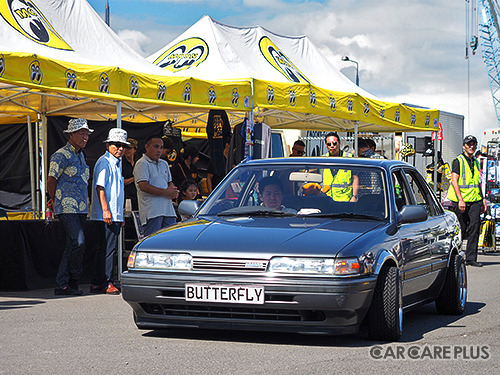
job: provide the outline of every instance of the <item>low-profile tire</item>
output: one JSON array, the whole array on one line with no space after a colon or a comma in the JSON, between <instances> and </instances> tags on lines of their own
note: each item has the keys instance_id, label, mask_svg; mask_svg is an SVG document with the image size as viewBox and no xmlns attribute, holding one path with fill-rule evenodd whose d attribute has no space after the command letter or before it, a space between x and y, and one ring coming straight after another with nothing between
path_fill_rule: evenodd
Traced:
<instances>
[{"instance_id":1,"label":"low-profile tire","mask_svg":"<svg viewBox=\"0 0 500 375\"><path fill-rule=\"evenodd\" d=\"M461 315L465 310L467 295L467 276L465 264L463 257L455 253L452 253L449 265L447 269L444 283L440 294L436 300L435 305L438 313L446 315Z\"/></svg>"},{"instance_id":2,"label":"low-profile tire","mask_svg":"<svg viewBox=\"0 0 500 375\"><path fill-rule=\"evenodd\" d=\"M382 268L379 273L370 308L368 312L368 333L370 338L375 340L390 341L397 341L400 337L402 333L402 323L403 319L402 300L401 285L399 271L396 267L391 266Z\"/></svg>"}]
</instances>

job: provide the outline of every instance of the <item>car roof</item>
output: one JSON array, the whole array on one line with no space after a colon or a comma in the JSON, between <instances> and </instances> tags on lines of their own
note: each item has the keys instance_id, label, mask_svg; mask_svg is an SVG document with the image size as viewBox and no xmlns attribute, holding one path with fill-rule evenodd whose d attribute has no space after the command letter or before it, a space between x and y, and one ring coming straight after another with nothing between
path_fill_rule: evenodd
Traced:
<instances>
[{"instance_id":1,"label":"car roof","mask_svg":"<svg viewBox=\"0 0 500 375\"><path fill-rule=\"evenodd\" d=\"M397 166L414 167L405 162L394 160L351 157L345 158L347 157L283 157L281 158L255 159L245 162L244 165L254 165L265 166L263 165L276 166L294 165L301 164L326 164L330 165L335 164L343 165L348 164L355 166L377 167L381 167L385 169L389 169L392 167Z\"/></svg>"}]
</instances>

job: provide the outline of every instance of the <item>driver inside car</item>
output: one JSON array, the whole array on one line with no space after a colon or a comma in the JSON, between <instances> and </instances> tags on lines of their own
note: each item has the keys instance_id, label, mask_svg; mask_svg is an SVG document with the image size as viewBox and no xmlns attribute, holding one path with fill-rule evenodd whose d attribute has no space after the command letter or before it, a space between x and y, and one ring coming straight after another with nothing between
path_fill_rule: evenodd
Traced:
<instances>
[{"instance_id":1,"label":"driver inside car","mask_svg":"<svg viewBox=\"0 0 500 375\"><path fill-rule=\"evenodd\" d=\"M296 211L292 209L286 207L282 205L283 195L283 186L282 182L278 178L270 176L262 178L259 183L259 197L262 202L263 206L269 209L278 210L295 213Z\"/></svg>"}]
</instances>

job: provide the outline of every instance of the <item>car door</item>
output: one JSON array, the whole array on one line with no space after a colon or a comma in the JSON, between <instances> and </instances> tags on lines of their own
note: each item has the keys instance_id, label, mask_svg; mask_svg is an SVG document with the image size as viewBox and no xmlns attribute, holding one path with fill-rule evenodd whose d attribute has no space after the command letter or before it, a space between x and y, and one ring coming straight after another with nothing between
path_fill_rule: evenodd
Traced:
<instances>
[{"instance_id":1,"label":"car door","mask_svg":"<svg viewBox=\"0 0 500 375\"><path fill-rule=\"evenodd\" d=\"M410 231L414 237L413 241L416 246L411 249L410 259L412 262L405 273L405 279L407 282L407 291L410 299L414 302L434 297L438 291L436 280L439 276L446 266L446 255L447 251L443 251L447 236L447 223L444 217L444 212L437 202L436 198L420 173L413 168L408 167L403 169L406 178L407 184L405 188L409 189L409 195L413 196L414 204L424 206L427 212L428 216L427 220L420 223L413 223L409 225L414 228Z\"/></svg>"},{"instance_id":2,"label":"car door","mask_svg":"<svg viewBox=\"0 0 500 375\"><path fill-rule=\"evenodd\" d=\"M438 202L436 197L420 173L413 169L405 169L405 174L415 198L417 204L425 207L428 214L428 219L424 222L425 228L421 228L424 235L424 240L428 248L430 260L430 267L428 267L428 274L422 278L423 283L419 283L419 287L426 288L421 294L429 298L435 297L439 292L441 283L437 282L439 277L445 274L449 250L449 239L453 232L445 218L445 212Z\"/></svg>"},{"instance_id":3,"label":"car door","mask_svg":"<svg viewBox=\"0 0 500 375\"><path fill-rule=\"evenodd\" d=\"M426 222L421 223L407 223L401 224L398 230L398 234L401 245L401 252L403 260L403 265L401 271L401 275L403 287L403 301L404 305L409 305L415 303L420 299L419 293L425 286L427 282L421 279L429 272L431 262L428 244L429 236L429 232ZM394 188L395 201L398 211L401 211L405 205L411 205L416 204L414 195L406 178L405 172L402 169L392 170L392 177Z\"/></svg>"}]
</instances>

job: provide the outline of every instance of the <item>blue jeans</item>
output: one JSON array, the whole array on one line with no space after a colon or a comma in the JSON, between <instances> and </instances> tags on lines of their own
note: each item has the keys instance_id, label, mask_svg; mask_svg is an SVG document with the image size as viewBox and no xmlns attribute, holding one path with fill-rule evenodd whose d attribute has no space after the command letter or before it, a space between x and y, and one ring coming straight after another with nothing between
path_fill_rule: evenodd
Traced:
<instances>
[{"instance_id":1,"label":"blue jeans","mask_svg":"<svg viewBox=\"0 0 500 375\"><path fill-rule=\"evenodd\" d=\"M167 227L176 223L178 218L174 217L160 216L158 217L148 219L146 225L143 226L145 236L148 236L163 228Z\"/></svg>"},{"instance_id":2,"label":"blue jeans","mask_svg":"<svg viewBox=\"0 0 500 375\"><path fill-rule=\"evenodd\" d=\"M101 221L103 228L103 236L102 241L96 253L94 271L93 277L91 283L95 285L108 285L113 283L114 257L117 250L118 238L122 223L120 222L113 222L110 226Z\"/></svg>"},{"instance_id":3,"label":"blue jeans","mask_svg":"<svg viewBox=\"0 0 500 375\"><path fill-rule=\"evenodd\" d=\"M65 231L65 247L62 258L60 262L56 278L56 283L58 288L66 288L70 279L76 281L82 276L82 262L85 246L84 230L87 214L59 214L58 217Z\"/></svg>"}]
</instances>

